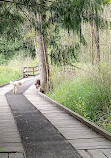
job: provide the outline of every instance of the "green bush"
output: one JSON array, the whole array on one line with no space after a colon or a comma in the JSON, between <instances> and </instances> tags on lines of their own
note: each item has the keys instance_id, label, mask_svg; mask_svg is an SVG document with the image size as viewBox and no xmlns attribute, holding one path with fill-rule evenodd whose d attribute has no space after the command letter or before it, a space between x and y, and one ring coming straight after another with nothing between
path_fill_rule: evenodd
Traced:
<instances>
[{"instance_id":1,"label":"green bush","mask_svg":"<svg viewBox=\"0 0 111 158\"><path fill-rule=\"evenodd\" d=\"M0 54L0 65L6 64L8 61L6 60L4 55L2 54Z\"/></svg>"}]
</instances>

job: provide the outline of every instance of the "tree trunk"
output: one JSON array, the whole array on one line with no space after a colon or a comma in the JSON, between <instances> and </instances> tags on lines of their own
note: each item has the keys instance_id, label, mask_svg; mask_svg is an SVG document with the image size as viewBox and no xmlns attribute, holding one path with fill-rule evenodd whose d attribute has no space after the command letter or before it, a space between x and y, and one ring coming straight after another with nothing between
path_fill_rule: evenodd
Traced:
<instances>
[{"instance_id":1,"label":"tree trunk","mask_svg":"<svg viewBox=\"0 0 111 158\"><path fill-rule=\"evenodd\" d=\"M97 25L96 28L96 39L95 39L97 50L97 63L101 62L100 61L100 44L99 33L99 29Z\"/></svg>"},{"instance_id":2,"label":"tree trunk","mask_svg":"<svg viewBox=\"0 0 111 158\"><path fill-rule=\"evenodd\" d=\"M92 23L94 22L90 23L91 27L92 40L92 45L91 58L92 65L94 65L95 54L94 53L94 23Z\"/></svg>"},{"instance_id":3,"label":"tree trunk","mask_svg":"<svg viewBox=\"0 0 111 158\"><path fill-rule=\"evenodd\" d=\"M99 29L97 25L92 22L90 25L91 25L92 29L92 49L94 45L93 46L93 41L94 39L97 50L97 55L96 59L97 65L99 63L101 59L100 56L100 42L99 33ZM94 55L93 52L93 48L92 50L92 60L93 60ZM92 62L93 62L94 61L92 61Z\"/></svg>"},{"instance_id":4,"label":"tree trunk","mask_svg":"<svg viewBox=\"0 0 111 158\"><path fill-rule=\"evenodd\" d=\"M48 83L49 79L49 67L47 54L46 49L44 38L41 32L41 30L37 30L37 36L36 34L37 44L37 49L36 47L37 52L38 62L40 75L41 85L41 90L45 92L47 91L49 86L49 81ZM37 13L37 23L41 28L42 26L42 15L39 13Z\"/></svg>"},{"instance_id":5,"label":"tree trunk","mask_svg":"<svg viewBox=\"0 0 111 158\"><path fill-rule=\"evenodd\" d=\"M47 73L47 84L49 82L50 72L49 64L48 59L48 55L47 50L46 41L44 37L42 38L43 42L43 45L45 58L46 67ZM48 88L49 88L49 87L48 86Z\"/></svg>"},{"instance_id":6,"label":"tree trunk","mask_svg":"<svg viewBox=\"0 0 111 158\"><path fill-rule=\"evenodd\" d=\"M36 56L38 56L37 53L38 55L37 50L37 41L36 36L38 35L35 34L34 42L36 54Z\"/></svg>"}]
</instances>

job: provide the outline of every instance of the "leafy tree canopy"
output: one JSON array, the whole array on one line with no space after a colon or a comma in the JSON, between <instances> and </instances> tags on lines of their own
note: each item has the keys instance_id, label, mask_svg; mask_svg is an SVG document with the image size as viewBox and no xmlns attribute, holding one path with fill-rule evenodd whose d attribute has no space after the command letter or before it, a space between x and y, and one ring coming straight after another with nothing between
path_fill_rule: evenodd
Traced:
<instances>
[{"instance_id":1,"label":"leafy tree canopy","mask_svg":"<svg viewBox=\"0 0 111 158\"><path fill-rule=\"evenodd\" d=\"M14 4L11 4L11 5L7 3L3 2L1 3L0 4L0 34L6 37L7 39L11 38L20 37L20 23L21 25L24 21L25 20L22 15L20 11L16 8Z\"/></svg>"}]
</instances>

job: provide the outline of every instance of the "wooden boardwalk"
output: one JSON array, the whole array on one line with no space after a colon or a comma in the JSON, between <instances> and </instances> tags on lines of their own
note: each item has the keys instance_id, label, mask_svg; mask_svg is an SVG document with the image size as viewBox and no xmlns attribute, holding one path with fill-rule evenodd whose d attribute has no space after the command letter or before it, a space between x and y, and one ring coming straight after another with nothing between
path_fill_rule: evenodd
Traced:
<instances>
[{"instance_id":1,"label":"wooden boardwalk","mask_svg":"<svg viewBox=\"0 0 111 158\"><path fill-rule=\"evenodd\" d=\"M6 99L5 94L6 93L12 89L14 87L11 85L7 85L3 87L0 87L0 158L25 158L24 150L22 145L21 141L17 128L15 121L9 106ZM30 80L28 79L23 79L20 81L24 82L26 80Z\"/></svg>"},{"instance_id":2,"label":"wooden boardwalk","mask_svg":"<svg viewBox=\"0 0 111 158\"><path fill-rule=\"evenodd\" d=\"M19 135L16 125L16 124L10 109L5 97L5 93L6 93L12 89L12 86L11 85L7 85L7 86L0 88L0 158L24 158L24 152L21 141Z\"/></svg>"},{"instance_id":3,"label":"wooden boardwalk","mask_svg":"<svg viewBox=\"0 0 111 158\"><path fill-rule=\"evenodd\" d=\"M49 120L58 130L66 139L67 143L68 142L74 146L83 158L111 158L111 141L110 141L94 131L82 123L59 108L54 104L45 100L45 99L38 94L37 90L33 84L24 94L31 103ZM5 93L6 93L12 89L12 85L7 85L7 86L0 88L0 158L25 158L24 150L21 141L17 128L16 124L8 104L5 97ZM22 82L23 82L29 79L23 79Z\"/></svg>"},{"instance_id":4,"label":"wooden boardwalk","mask_svg":"<svg viewBox=\"0 0 111 158\"><path fill-rule=\"evenodd\" d=\"M111 142L105 138L101 135L97 133L93 130L88 127L62 110L60 109L55 105L45 100L38 94L37 90L33 84L24 94L31 103L48 119L59 131L66 139L66 140L74 146L83 158L111 158Z\"/></svg>"}]
</instances>

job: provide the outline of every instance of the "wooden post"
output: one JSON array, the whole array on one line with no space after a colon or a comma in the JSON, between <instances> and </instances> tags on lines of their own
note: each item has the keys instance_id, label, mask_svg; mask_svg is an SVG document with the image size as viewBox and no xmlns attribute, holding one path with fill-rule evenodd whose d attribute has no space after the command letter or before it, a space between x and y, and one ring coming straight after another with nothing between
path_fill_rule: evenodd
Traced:
<instances>
[{"instance_id":1,"label":"wooden post","mask_svg":"<svg viewBox=\"0 0 111 158\"><path fill-rule=\"evenodd\" d=\"M23 66L22 73L22 77L25 78L24 68Z\"/></svg>"},{"instance_id":2,"label":"wooden post","mask_svg":"<svg viewBox=\"0 0 111 158\"><path fill-rule=\"evenodd\" d=\"M34 66L33 68L33 77L34 75Z\"/></svg>"}]
</instances>

